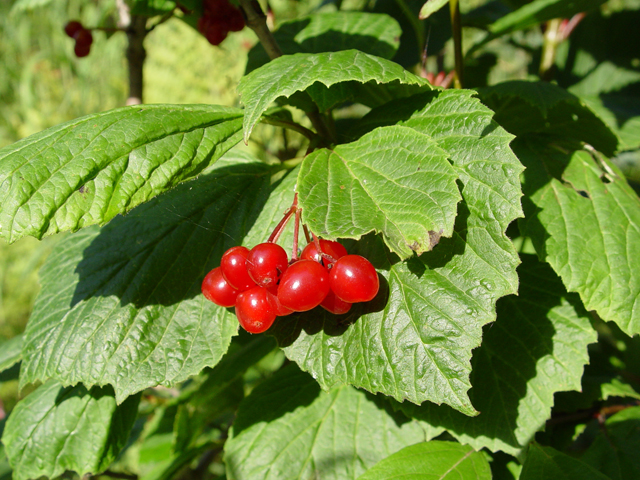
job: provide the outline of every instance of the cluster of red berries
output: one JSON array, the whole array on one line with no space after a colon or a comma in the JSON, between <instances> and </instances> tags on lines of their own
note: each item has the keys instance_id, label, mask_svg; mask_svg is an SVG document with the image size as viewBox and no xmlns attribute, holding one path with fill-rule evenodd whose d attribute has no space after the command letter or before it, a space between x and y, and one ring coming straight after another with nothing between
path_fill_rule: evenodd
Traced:
<instances>
[{"instance_id":1,"label":"cluster of red berries","mask_svg":"<svg viewBox=\"0 0 640 480\"><path fill-rule=\"evenodd\" d=\"M74 54L78 57L84 57L88 55L93 41L93 37L91 31L83 26L79 21L74 20L67 23L65 27L65 32L67 35L75 40Z\"/></svg>"},{"instance_id":2,"label":"cluster of red berries","mask_svg":"<svg viewBox=\"0 0 640 480\"><path fill-rule=\"evenodd\" d=\"M228 0L204 0L203 5L203 15L198 21L198 29L212 45L218 45L225 39L229 32L236 32L242 30L246 24L242 12L237 8L230 4Z\"/></svg>"},{"instance_id":3,"label":"cluster of red berries","mask_svg":"<svg viewBox=\"0 0 640 480\"><path fill-rule=\"evenodd\" d=\"M349 311L353 303L371 301L379 290L379 280L376 270L368 260L358 255L349 255L341 243L314 238L304 249L300 257L289 262L285 250L274 242L261 243L250 250L239 245L226 251L222 257L220 266L209 271L202 284L202 291L206 298L223 307L235 307L236 315L242 327L250 333L261 333L269 329L277 317L310 310L319 305L333 314L343 314Z\"/></svg>"}]
</instances>

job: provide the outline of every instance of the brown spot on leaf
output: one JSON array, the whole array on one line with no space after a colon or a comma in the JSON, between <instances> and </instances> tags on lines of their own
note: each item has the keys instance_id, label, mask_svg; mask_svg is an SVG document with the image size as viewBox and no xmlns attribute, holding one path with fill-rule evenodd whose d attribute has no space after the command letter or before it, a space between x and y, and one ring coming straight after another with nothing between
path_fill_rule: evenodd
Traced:
<instances>
[{"instance_id":1,"label":"brown spot on leaf","mask_svg":"<svg viewBox=\"0 0 640 480\"><path fill-rule=\"evenodd\" d=\"M429 250L431 250L438 244L444 230L440 229L439 232L431 231L428 232L430 241L430 246Z\"/></svg>"},{"instance_id":2,"label":"brown spot on leaf","mask_svg":"<svg viewBox=\"0 0 640 480\"><path fill-rule=\"evenodd\" d=\"M344 185L340 185L340 187L339 187L342 191L343 189L344 191L345 187Z\"/></svg>"}]
</instances>

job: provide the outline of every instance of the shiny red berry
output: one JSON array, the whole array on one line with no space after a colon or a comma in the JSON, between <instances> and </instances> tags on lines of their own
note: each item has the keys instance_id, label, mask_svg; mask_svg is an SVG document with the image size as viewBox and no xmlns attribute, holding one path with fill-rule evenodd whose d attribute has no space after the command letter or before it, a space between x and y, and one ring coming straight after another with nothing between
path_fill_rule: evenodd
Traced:
<instances>
[{"instance_id":1,"label":"shiny red berry","mask_svg":"<svg viewBox=\"0 0 640 480\"><path fill-rule=\"evenodd\" d=\"M228 284L222 275L220 267L217 267L210 271L204 278L201 288L202 292L207 299L220 306L225 307L231 307L235 305L237 296L240 292Z\"/></svg>"},{"instance_id":2,"label":"shiny red berry","mask_svg":"<svg viewBox=\"0 0 640 480\"><path fill-rule=\"evenodd\" d=\"M352 304L344 301L337 297L334 292L330 290L326 297L320 304L320 306L331 313L338 315L344 314L348 312L351 308Z\"/></svg>"},{"instance_id":3,"label":"shiny red berry","mask_svg":"<svg viewBox=\"0 0 640 480\"><path fill-rule=\"evenodd\" d=\"M288 267L288 258L284 249L275 243L267 242L254 246L247 255L246 264L249 275L256 284L265 287L275 286L284 272Z\"/></svg>"},{"instance_id":4,"label":"shiny red berry","mask_svg":"<svg viewBox=\"0 0 640 480\"><path fill-rule=\"evenodd\" d=\"M278 286L278 299L282 305L295 311L307 311L319 305L329 292L329 275L326 269L320 264L311 260L301 260L291 265L283 275Z\"/></svg>"},{"instance_id":5,"label":"shiny red berry","mask_svg":"<svg viewBox=\"0 0 640 480\"><path fill-rule=\"evenodd\" d=\"M342 300L349 303L366 302L372 300L376 295L379 289L379 281L377 273L372 264L366 258L356 255L347 255L337 260L330 272L330 280L331 290Z\"/></svg>"},{"instance_id":6,"label":"shiny red berry","mask_svg":"<svg viewBox=\"0 0 640 480\"><path fill-rule=\"evenodd\" d=\"M319 241L322 252L332 257L336 260L348 254L345 247L338 242L321 239ZM301 256L302 259L307 259L319 262L323 259L318 252L314 242L310 242L303 250Z\"/></svg>"},{"instance_id":7,"label":"shiny red berry","mask_svg":"<svg viewBox=\"0 0 640 480\"><path fill-rule=\"evenodd\" d=\"M269 298L270 293L264 288L256 286L238 294L236 299L235 312L241 326L249 333L262 333L271 327L276 317L276 312L274 307Z\"/></svg>"},{"instance_id":8,"label":"shiny red berry","mask_svg":"<svg viewBox=\"0 0 640 480\"><path fill-rule=\"evenodd\" d=\"M229 249L224 253L221 259L220 266L225 279L233 287L240 291L246 290L256 285L249 275L246 264L246 258L249 253L248 248L241 246L237 246Z\"/></svg>"}]
</instances>

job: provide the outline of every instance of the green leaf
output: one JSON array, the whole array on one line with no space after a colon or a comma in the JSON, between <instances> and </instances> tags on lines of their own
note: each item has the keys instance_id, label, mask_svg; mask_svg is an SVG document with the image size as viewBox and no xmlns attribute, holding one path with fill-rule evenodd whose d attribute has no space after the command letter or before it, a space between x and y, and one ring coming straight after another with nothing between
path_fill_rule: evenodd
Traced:
<instances>
[{"instance_id":1,"label":"green leaf","mask_svg":"<svg viewBox=\"0 0 640 480\"><path fill-rule=\"evenodd\" d=\"M298 189L300 205L303 209L303 220L315 234L328 238L358 238L373 231L382 233L389 248L403 259L431 250L440 235L448 237L452 236L457 204L461 198L456 183L458 173L449 162L447 153L426 135L408 127L390 126L377 129L350 144L337 146L332 150L320 148L305 158L298 176Z\"/></svg>"},{"instance_id":2,"label":"green leaf","mask_svg":"<svg viewBox=\"0 0 640 480\"><path fill-rule=\"evenodd\" d=\"M441 8L449 2L449 0L427 0L424 4L420 10L419 17L422 21L426 19L434 13L441 9Z\"/></svg>"},{"instance_id":3,"label":"green leaf","mask_svg":"<svg viewBox=\"0 0 640 480\"><path fill-rule=\"evenodd\" d=\"M568 152L531 142L518 142L514 147L520 159L526 167L524 184L528 199L525 205L526 218L522 223L522 231L531 238L540 258L549 263L560 276L569 291L578 292L586 308L597 311L602 319L616 322L624 332L630 335L640 332L640 200L613 164L595 152L582 151Z\"/></svg>"},{"instance_id":4,"label":"green leaf","mask_svg":"<svg viewBox=\"0 0 640 480\"><path fill-rule=\"evenodd\" d=\"M640 148L640 99L636 96L613 93L611 94L604 94L598 97L591 97L587 96L581 98L584 103L601 118L618 137L619 149L621 151L632 150Z\"/></svg>"},{"instance_id":5,"label":"green leaf","mask_svg":"<svg viewBox=\"0 0 640 480\"><path fill-rule=\"evenodd\" d=\"M494 22L489 28L493 38L516 31L532 27L546 21L557 18L569 18L577 13L584 12L594 9L603 4L607 0L535 0L524 5L518 9Z\"/></svg>"},{"instance_id":6,"label":"green leaf","mask_svg":"<svg viewBox=\"0 0 640 480\"><path fill-rule=\"evenodd\" d=\"M47 5L53 1L51 0L16 0L13 4L11 9L10 14L21 13L27 11L33 10L40 7Z\"/></svg>"},{"instance_id":7,"label":"green leaf","mask_svg":"<svg viewBox=\"0 0 640 480\"><path fill-rule=\"evenodd\" d=\"M234 423L232 437L225 443L225 461L229 478L237 480L246 479L252 480L294 478L355 479L380 460L404 447L424 440L424 432L419 425L400 414L392 414L379 407L374 398L351 387L341 387L328 392L321 392L316 382L307 374L290 365L254 389L240 406Z\"/></svg>"},{"instance_id":8,"label":"green leaf","mask_svg":"<svg viewBox=\"0 0 640 480\"><path fill-rule=\"evenodd\" d=\"M544 142L585 142L608 155L612 155L617 150L618 140L607 124L596 115L581 99L561 88L546 82L511 81L478 90L483 103L496 112L494 119L505 129L518 137L534 135L543 139L536 140Z\"/></svg>"},{"instance_id":9,"label":"green leaf","mask_svg":"<svg viewBox=\"0 0 640 480\"><path fill-rule=\"evenodd\" d=\"M485 328L482 345L473 352L470 398L473 404L481 413L475 418L469 418L445 406L440 407L427 403L419 407L408 404L401 404L402 410L409 415L437 427L444 427L458 440L478 450L485 447L493 451L499 450L516 455L521 451L550 416L556 392L581 388L582 367L589 361L587 345L597 340L596 332L591 328L588 315L575 295L567 294L560 280L548 265L537 261L534 255L524 255L519 269L520 287L518 296L509 296L497 302L497 322Z\"/></svg>"},{"instance_id":10,"label":"green leaf","mask_svg":"<svg viewBox=\"0 0 640 480\"><path fill-rule=\"evenodd\" d=\"M534 442L530 447L520 476L520 480L605 480L610 479L587 464L579 460L564 454L550 447L541 446Z\"/></svg>"},{"instance_id":11,"label":"green leaf","mask_svg":"<svg viewBox=\"0 0 640 480\"><path fill-rule=\"evenodd\" d=\"M410 73L394 62L354 50L337 52L285 55L272 61L242 78L238 86L238 91L246 107L243 127L245 144L247 142L253 128L270 104L281 97L289 97L298 91L307 91L322 112L346 101L354 101L370 106L377 106L399 97L405 97L426 89L432 88L427 81Z\"/></svg>"},{"instance_id":12,"label":"green leaf","mask_svg":"<svg viewBox=\"0 0 640 480\"><path fill-rule=\"evenodd\" d=\"M421 443L407 447L381 461L357 480L387 480L401 478L408 480L488 480L492 478L489 463L482 453L474 451L471 447L452 442L435 441Z\"/></svg>"},{"instance_id":13,"label":"green leaf","mask_svg":"<svg viewBox=\"0 0 640 480\"><path fill-rule=\"evenodd\" d=\"M622 480L640 477L640 463L637 453L640 446L640 437L638 433L640 428L640 407L633 407L620 411L606 420L605 425L606 430L598 435L589 448L581 457L583 461L599 471L607 475L613 480Z\"/></svg>"},{"instance_id":14,"label":"green leaf","mask_svg":"<svg viewBox=\"0 0 640 480\"><path fill-rule=\"evenodd\" d=\"M240 140L239 133L242 112L237 109L216 106L140 105L82 117L33 135L0 150L0 235L12 242L28 234L37 237L103 223L187 179L198 174Z\"/></svg>"},{"instance_id":15,"label":"green leaf","mask_svg":"<svg viewBox=\"0 0 640 480\"><path fill-rule=\"evenodd\" d=\"M6 452L13 470L13 479L18 480L43 477L55 478L69 470L75 472L80 476L87 474L97 474L105 470L116 457L126 442L137 414L139 396L129 397L122 405L117 405L111 387L87 389L83 386L63 387L56 381L49 380L17 404L7 422L2 440L6 447Z\"/></svg>"},{"instance_id":16,"label":"green leaf","mask_svg":"<svg viewBox=\"0 0 640 480\"><path fill-rule=\"evenodd\" d=\"M136 15L152 16L157 15L162 15L173 11L176 7L176 2L169 0L134 0L131 9L131 14Z\"/></svg>"},{"instance_id":17,"label":"green leaf","mask_svg":"<svg viewBox=\"0 0 640 480\"><path fill-rule=\"evenodd\" d=\"M289 21L282 22L273 34L281 49L284 54L334 52L351 49L389 59L393 57L399 46L402 31L397 21L388 15L353 11L341 11L328 13L319 13ZM249 53L247 62L246 73L250 72L270 61L262 45L256 45Z\"/></svg>"},{"instance_id":18,"label":"green leaf","mask_svg":"<svg viewBox=\"0 0 640 480\"><path fill-rule=\"evenodd\" d=\"M264 164L247 161L235 154L220 162L208 173L142 205L125 217L118 217L101 229L95 228L86 229L68 237L58 244L41 271L42 288L25 332L20 385L53 377L66 384L113 385L119 402L131 394L154 385L171 385L216 364L227 350L231 337L237 332L238 324L234 314L207 301L200 293L200 284L207 271L219 265L219 259L227 248L240 243L261 210L269 194L271 169Z\"/></svg>"},{"instance_id":19,"label":"green leaf","mask_svg":"<svg viewBox=\"0 0 640 480\"><path fill-rule=\"evenodd\" d=\"M21 351L23 344L23 335L20 334L0 344L0 372L9 369L17 363L21 361L22 357Z\"/></svg>"},{"instance_id":20,"label":"green leaf","mask_svg":"<svg viewBox=\"0 0 640 480\"><path fill-rule=\"evenodd\" d=\"M443 238L433 250L406 262L400 262L386 250L379 240L366 237L359 243L357 253L363 254L372 261L384 279L379 297L370 305L355 306L346 318L337 318L318 309L305 315L285 317L271 328L286 355L312 374L325 390L345 383L393 397L399 401L446 403L467 414L477 414L468 398L471 351L481 343L482 325L495 320L495 302L500 297L516 291L518 282L515 270L519 260L511 241L503 234L509 223L521 214L519 177L522 167L507 145L512 137L491 120L492 112L471 96L472 92L459 90L429 93L394 102L373 111L362 120L361 129L367 132L378 126L398 123L430 138L447 153L458 173L463 201L459 205L452 238ZM307 208L319 208L311 200L306 200Z\"/></svg>"}]
</instances>

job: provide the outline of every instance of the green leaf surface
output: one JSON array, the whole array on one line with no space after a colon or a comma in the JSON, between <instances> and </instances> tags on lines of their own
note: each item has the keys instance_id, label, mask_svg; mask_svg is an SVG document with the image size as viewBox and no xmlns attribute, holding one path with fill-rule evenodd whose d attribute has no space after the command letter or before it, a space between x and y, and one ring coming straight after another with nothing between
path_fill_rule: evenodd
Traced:
<instances>
[{"instance_id":1,"label":"green leaf surface","mask_svg":"<svg viewBox=\"0 0 640 480\"><path fill-rule=\"evenodd\" d=\"M432 88L427 81L410 73L394 62L355 50L310 54L302 53L282 56L255 70L241 79L238 86L238 91L246 108L243 126L245 143L247 142L253 128L270 104L281 97L289 97L297 92L307 91L322 112L346 101L354 101L370 106L377 106L399 97L405 97Z\"/></svg>"},{"instance_id":2,"label":"green leaf surface","mask_svg":"<svg viewBox=\"0 0 640 480\"><path fill-rule=\"evenodd\" d=\"M613 480L622 480L634 478L640 478L640 460L637 454L640 444L640 407L632 407L621 411L612 416L605 421L606 434L601 431L589 448L581 457L583 461L599 471L607 475Z\"/></svg>"},{"instance_id":3,"label":"green leaf surface","mask_svg":"<svg viewBox=\"0 0 640 480\"><path fill-rule=\"evenodd\" d=\"M53 127L0 150L0 236L12 242L25 235L37 237L103 223L185 180L198 174L238 142L242 112L237 109L217 106L139 105L87 116Z\"/></svg>"},{"instance_id":4,"label":"green leaf surface","mask_svg":"<svg viewBox=\"0 0 640 480\"><path fill-rule=\"evenodd\" d=\"M355 479L379 461L406 446L424 441L425 433L417 422L411 421L402 415L390 413L378 405L374 397L348 386L338 388L328 392L321 392L317 383L307 374L290 365L254 389L240 406L233 428L232 437L225 443L225 461L229 479L238 480L317 478L342 480Z\"/></svg>"},{"instance_id":5,"label":"green leaf surface","mask_svg":"<svg viewBox=\"0 0 640 480\"><path fill-rule=\"evenodd\" d=\"M13 4L11 9L10 14L21 13L35 9L47 5L53 1L51 0L16 0Z\"/></svg>"},{"instance_id":6,"label":"green leaf surface","mask_svg":"<svg viewBox=\"0 0 640 480\"><path fill-rule=\"evenodd\" d=\"M575 295L567 294L560 280L548 265L538 262L534 255L524 255L522 264L519 268L520 284L519 295L502 298L497 305L497 321L485 328L482 345L473 352L471 382L473 387L469 393L472 403L481 412L476 418L469 418L445 406L438 407L428 402L419 407L404 403L400 406L404 412L437 427L446 428L454 437L478 450L485 447L493 451L501 450L510 454L518 454L538 430L544 427L554 402L554 394L559 391L580 389L583 367L589 360L587 345L596 341L597 337L589 322L588 316Z\"/></svg>"},{"instance_id":7,"label":"green leaf surface","mask_svg":"<svg viewBox=\"0 0 640 480\"><path fill-rule=\"evenodd\" d=\"M449 2L449 0L427 0L424 4L420 10L419 17L422 21L426 19L434 13L441 9L441 8Z\"/></svg>"},{"instance_id":8,"label":"green leaf surface","mask_svg":"<svg viewBox=\"0 0 640 480\"><path fill-rule=\"evenodd\" d=\"M393 57L398 48L402 31L397 21L388 15L353 11L341 11L328 13L320 13L281 23L273 35L284 54L334 52L351 49L389 59ZM269 58L261 45L256 45L249 53L247 62L246 73L250 72L269 62Z\"/></svg>"},{"instance_id":9,"label":"green leaf surface","mask_svg":"<svg viewBox=\"0 0 640 480\"><path fill-rule=\"evenodd\" d=\"M613 93L611 94L606 94L596 97L590 96L582 97L582 101L601 118L618 137L619 147L620 151L632 150L640 148L640 99L636 96Z\"/></svg>"},{"instance_id":10,"label":"green leaf surface","mask_svg":"<svg viewBox=\"0 0 640 480\"><path fill-rule=\"evenodd\" d=\"M530 447L519 480L608 480L609 477L599 472L587 464L579 460L564 454L550 447L541 446L536 443L532 443Z\"/></svg>"},{"instance_id":11,"label":"green leaf surface","mask_svg":"<svg viewBox=\"0 0 640 480\"><path fill-rule=\"evenodd\" d=\"M20 361L22 358L23 335L20 334L0 344L0 372L1 372L10 368Z\"/></svg>"},{"instance_id":12,"label":"green leaf surface","mask_svg":"<svg viewBox=\"0 0 640 480\"><path fill-rule=\"evenodd\" d=\"M603 320L616 322L624 332L630 335L640 332L640 218L640 200L619 171L608 160L593 152L583 151L568 152L531 142L519 142L514 148L525 167L525 191L530 199L525 203L526 218L522 223L522 229L531 238L540 258L549 263L560 276L569 291L578 292L586 308L597 311Z\"/></svg>"},{"instance_id":13,"label":"green leaf surface","mask_svg":"<svg viewBox=\"0 0 640 480\"><path fill-rule=\"evenodd\" d=\"M569 18L578 13L588 11L597 8L607 0L535 0L524 5L511 13L504 16L489 26L489 30L494 38L505 34L535 26L546 21L557 18Z\"/></svg>"},{"instance_id":14,"label":"green leaf surface","mask_svg":"<svg viewBox=\"0 0 640 480\"><path fill-rule=\"evenodd\" d=\"M134 0L132 3L131 14L136 15L152 16L157 15L162 15L173 11L176 7L176 2L169 0Z\"/></svg>"},{"instance_id":15,"label":"green leaf surface","mask_svg":"<svg viewBox=\"0 0 640 480\"><path fill-rule=\"evenodd\" d=\"M200 284L206 272L218 265L222 253L229 247L239 244L257 217L270 192L270 167L244 159L234 153L221 161L208 173L142 205L126 216L115 219L105 227L85 229L64 239L51 254L41 272L42 288L25 332L21 384L54 377L65 384L113 385L119 402L131 394L154 385L171 385L216 364L227 350L231 337L237 332L238 324L234 314L207 301L200 293Z\"/></svg>"},{"instance_id":16,"label":"green leaf surface","mask_svg":"<svg viewBox=\"0 0 640 480\"><path fill-rule=\"evenodd\" d=\"M83 386L62 387L57 381L49 380L17 404L7 422L2 439L12 468L14 480L24 480L45 476L53 479L70 470L80 475L101 473L114 460L127 440L137 414L139 396L132 396L118 406L111 387L87 389Z\"/></svg>"},{"instance_id":17,"label":"green leaf surface","mask_svg":"<svg viewBox=\"0 0 640 480\"><path fill-rule=\"evenodd\" d=\"M273 327L273 332L288 357L312 374L325 390L346 383L374 392L381 392L400 401L446 403L467 414L477 414L468 398L471 351L481 343L482 325L495 320L495 302L500 297L516 291L518 282L515 270L519 260L511 241L503 234L509 223L521 214L519 177L522 167L508 147L511 136L491 120L492 112L474 99L470 91L447 91L418 95L377 109L364 119L360 128L365 132L381 125L401 124L427 136L447 153L458 174L463 200L459 205L452 238L442 238L434 250L401 263L383 247L381 240L365 237L354 252L362 254L371 260L384 280L378 298L370 305L355 306L346 318L337 318L320 310L284 318ZM308 200L305 205L308 209L321 208Z\"/></svg>"},{"instance_id":18,"label":"green leaf surface","mask_svg":"<svg viewBox=\"0 0 640 480\"><path fill-rule=\"evenodd\" d=\"M458 174L449 162L447 153L428 136L408 127L390 126L377 129L350 144L338 146L332 150L324 149L317 150L305 158L298 176L298 189L300 205L303 209L303 220L315 234L328 238L358 238L372 231L382 233L389 248L403 259L431 250L435 238L440 236L451 237L458 203L461 197L456 182Z\"/></svg>"},{"instance_id":19,"label":"green leaf surface","mask_svg":"<svg viewBox=\"0 0 640 480\"><path fill-rule=\"evenodd\" d=\"M492 477L489 463L482 453L474 451L471 447L454 442L433 441L421 443L407 447L381 461L359 478L359 480L388 480L400 478L408 480L490 480Z\"/></svg>"},{"instance_id":20,"label":"green leaf surface","mask_svg":"<svg viewBox=\"0 0 640 480\"><path fill-rule=\"evenodd\" d=\"M518 81L505 82L491 87L479 89L479 94L483 103L496 112L494 119L505 129L518 137L535 135L542 138L542 142L585 142L608 155L612 155L618 148L618 139L605 122L594 113L584 101L563 89L547 82Z\"/></svg>"}]
</instances>

